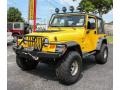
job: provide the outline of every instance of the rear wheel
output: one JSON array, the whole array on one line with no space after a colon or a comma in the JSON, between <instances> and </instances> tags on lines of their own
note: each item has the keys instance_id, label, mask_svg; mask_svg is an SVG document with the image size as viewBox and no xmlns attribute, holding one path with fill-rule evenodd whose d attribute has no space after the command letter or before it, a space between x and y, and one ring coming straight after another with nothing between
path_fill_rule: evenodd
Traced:
<instances>
[{"instance_id":1,"label":"rear wheel","mask_svg":"<svg viewBox=\"0 0 120 90\"><path fill-rule=\"evenodd\" d=\"M103 44L100 51L97 52L95 56L96 60L97 63L101 64L105 64L107 62L108 54L108 48L106 44Z\"/></svg>"},{"instance_id":2,"label":"rear wheel","mask_svg":"<svg viewBox=\"0 0 120 90\"><path fill-rule=\"evenodd\" d=\"M56 75L60 82L64 84L69 85L74 83L77 82L77 81L79 78L81 74L82 66L82 59L79 53L75 51L73 51L69 52L63 59L63 62L59 63L59 64L56 70Z\"/></svg>"},{"instance_id":3,"label":"rear wheel","mask_svg":"<svg viewBox=\"0 0 120 90\"><path fill-rule=\"evenodd\" d=\"M27 59L19 56L17 54L16 58L16 62L19 67L24 70L28 70L35 69L38 63L37 61L31 59Z\"/></svg>"}]
</instances>

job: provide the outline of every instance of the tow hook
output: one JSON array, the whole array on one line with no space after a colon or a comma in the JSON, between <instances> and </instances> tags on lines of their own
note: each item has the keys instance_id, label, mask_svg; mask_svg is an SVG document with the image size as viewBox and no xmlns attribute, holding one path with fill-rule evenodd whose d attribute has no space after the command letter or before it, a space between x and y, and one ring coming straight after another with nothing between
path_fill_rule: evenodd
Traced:
<instances>
[{"instance_id":1,"label":"tow hook","mask_svg":"<svg viewBox=\"0 0 120 90\"><path fill-rule=\"evenodd\" d=\"M30 54L31 53L25 53L24 51L24 54L29 55L35 60L37 60L35 61L39 60L39 57L36 57Z\"/></svg>"}]
</instances>

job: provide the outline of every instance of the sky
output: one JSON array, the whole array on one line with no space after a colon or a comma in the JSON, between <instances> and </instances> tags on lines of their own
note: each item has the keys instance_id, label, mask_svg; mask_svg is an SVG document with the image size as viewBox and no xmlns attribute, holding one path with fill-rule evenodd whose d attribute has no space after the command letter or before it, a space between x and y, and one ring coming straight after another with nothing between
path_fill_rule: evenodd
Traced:
<instances>
[{"instance_id":1,"label":"sky","mask_svg":"<svg viewBox=\"0 0 120 90\"><path fill-rule=\"evenodd\" d=\"M68 9L70 5L71 6L77 7L79 3L81 0L76 0L76 2L74 2L71 0L37 0L37 18L41 18L37 20L37 22L41 22L48 21L49 20L51 15L56 12L54 12L55 10L55 8L59 8L61 10L63 6L67 7ZM15 7L19 9L21 11L22 15L23 18L26 19L28 18L28 6L29 0L7 0L7 8L11 7ZM113 10L110 11L110 12L104 15L103 14L103 18L107 23L113 21Z\"/></svg>"}]
</instances>

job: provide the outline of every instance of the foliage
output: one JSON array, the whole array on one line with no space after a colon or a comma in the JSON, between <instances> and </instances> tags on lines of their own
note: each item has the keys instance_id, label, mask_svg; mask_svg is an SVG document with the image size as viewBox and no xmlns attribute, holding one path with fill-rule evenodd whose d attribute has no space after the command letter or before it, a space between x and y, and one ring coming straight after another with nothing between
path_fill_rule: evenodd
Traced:
<instances>
[{"instance_id":1,"label":"foliage","mask_svg":"<svg viewBox=\"0 0 120 90\"><path fill-rule=\"evenodd\" d=\"M18 9L14 7L10 7L7 12L7 18L8 22L24 22L23 18L21 16L22 14L21 13Z\"/></svg>"},{"instance_id":2,"label":"foliage","mask_svg":"<svg viewBox=\"0 0 120 90\"><path fill-rule=\"evenodd\" d=\"M88 13L89 12L93 12L95 9L95 7L91 1L87 0L82 0L79 5L81 11L84 11Z\"/></svg>"},{"instance_id":3,"label":"foliage","mask_svg":"<svg viewBox=\"0 0 120 90\"><path fill-rule=\"evenodd\" d=\"M107 36L107 39L108 43L113 43L113 36Z\"/></svg>"},{"instance_id":4,"label":"foliage","mask_svg":"<svg viewBox=\"0 0 120 90\"><path fill-rule=\"evenodd\" d=\"M97 11L97 14L98 12L101 18L103 16L101 15L108 13L113 7L113 0L82 0L79 5L80 8L81 6L81 9L87 11L85 12Z\"/></svg>"}]
</instances>

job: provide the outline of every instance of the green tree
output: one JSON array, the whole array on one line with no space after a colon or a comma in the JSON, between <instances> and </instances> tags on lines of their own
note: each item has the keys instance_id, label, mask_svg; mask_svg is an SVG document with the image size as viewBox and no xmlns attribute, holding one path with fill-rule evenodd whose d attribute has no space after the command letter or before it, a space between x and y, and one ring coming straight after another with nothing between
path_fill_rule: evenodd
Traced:
<instances>
[{"instance_id":1,"label":"green tree","mask_svg":"<svg viewBox=\"0 0 120 90\"><path fill-rule=\"evenodd\" d=\"M7 12L7 21L10 22L24 22L23 18L20 16L22 15L20 11L16 8L14 7L10 7Z\"/></svg>"},{"instance_id":2,"label":"green tree","mask_svg":"<svg viewBox=\"0 0 120 90\"><path fill-rule=\"evenodd\" d=\"M87 13L95 11L95 7L91 1L87 0L82 0L79 5L80 9L79 7L79 10L87 12Z\"/></svg>"},{"instance_id":3,"label":"green tree","mask_svg":"<svg viewBox=\"0 0 120 90\"><path fill-rule=\"evenodd\" d=\"M81 6L81 9L86 11L87 12L95 11L100 14L98 15L101 17L103 16L101 15L108 13L113 7L113 0L82 0L79 5L80 8Z\"/></svg>"}]
</instances>

